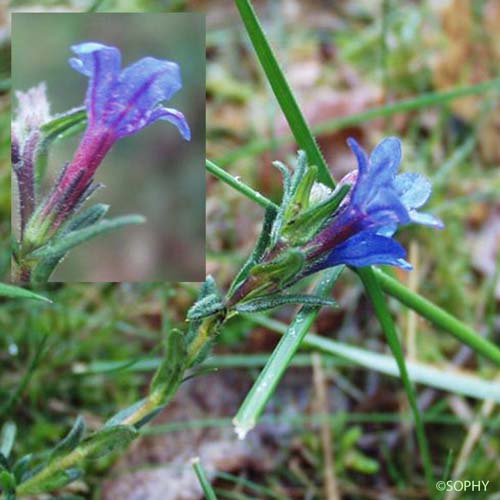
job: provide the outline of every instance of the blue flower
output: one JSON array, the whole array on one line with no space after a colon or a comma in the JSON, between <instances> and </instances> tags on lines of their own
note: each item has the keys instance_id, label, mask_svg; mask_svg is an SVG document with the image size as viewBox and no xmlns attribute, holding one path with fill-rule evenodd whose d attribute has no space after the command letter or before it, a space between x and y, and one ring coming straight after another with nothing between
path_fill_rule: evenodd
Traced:
<instances>
[{"instance_id":1,"label":"blue flower","mask_svg":"<svg viewBox=\"0 0 500 500\"><path fill-rule=\"evenodd\" d=\"M101 133L107 133L116 139L133 134L157 120L165 120L174 124L185 139L190 140L190 130L182 113L174 109L163 107L161 103L170 99L182 86L179 67L175 62L146 57L121 70L121 55L119 49L94 42L87 42L70 47L77 57L68 60L73 69L90 78L85 102L88 116L89 129L97 130Z\"/></svg>"},{"instance_id":2,"label":"blue flower","mask_svg":"<svg viewBox=\"0 0 500 500\"><path fill-rule=\"evenodd\" d=\"M307 267L301 274L305 276L326 268L342 264L359 267L377 264L387 264L410 270L412 266L405 260L406 250L391 237L400 225L416 223L436 228L443 228L442 222L434 216L416 211L428 201L431 191L431 184L424 176L414 173L404 173L396 176L401 159L401 144L398 138L390 137L378 144L368 159L365 153L354 139L349 139L348 143L357 159L358 169L356 175L349 174L339 185L353 182L350 193L326 225L305 247Z\"/></svg>"}]
</instances>

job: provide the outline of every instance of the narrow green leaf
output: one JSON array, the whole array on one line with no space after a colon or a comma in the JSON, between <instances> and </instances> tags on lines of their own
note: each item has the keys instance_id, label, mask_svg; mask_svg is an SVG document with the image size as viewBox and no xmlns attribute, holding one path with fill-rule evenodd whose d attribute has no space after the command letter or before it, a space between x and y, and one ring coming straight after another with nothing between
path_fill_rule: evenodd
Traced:
<instances>
[{"instance_id":1,"label":"narrow green leaf","mask_svg":"<svg viewBox=\"0 0 500 500\"><path fill-rule=\"evenodd\" d=\"M329 306L334 307L338 304L332 299L311 295L290 294L288 295L275 294L269 296L257 298L249 301L238 304L235 309L241 313L247 313L260 312L276 308L284 305L293 304L298 304L306 306L314 307Z\"/></svg>"},{"instance_id":2,"label":"narrow green leaf","mask_svg":"<svg viewBox=\"0 0 500 500\"><path fill-rule=\"evenodd\" d=\"M207 159L206 162L206 169L214 175L235 189L251 199L262 207L267 208L271 204L278 210L278 206L271 202L261 194L247 186L246 184L231 175L218 166L214 163Z\"/></svg>"},{"instance_id":3,"label":"narrow green leaf","mask_svg":"<svg viewBox=\"0 0 500 500\"><path fill-rule=\"evenodd\" d=\"M117 426L121 424L131 416L135 414L138 410L144 406L148 399L149 398L143 398L132 405L128 407L121 410L104 423L103 428L112 428Z\"/></svg>"},{"instance_id":4,"label":"narrow green leaf","mask_svg":"<svg viewBox=\"0 0 500 500\"><path fill-rule=\"evenodd\" d=\"M51 303L53 302L51 300L44 296L19 287L3 283L0 283L0 296L12 298L21 298L30 299Z\"/></svg>"},{"instance_id":5,"label":"narrow green leaf","mask_svg":"<svg viewBox=\"0 0 500 500\"><path fill-rule=\"evenodd\" d=\"M176 391L182 380L187 360L187 348L184 333L177 329L172 329L168 334L166 346L166 353L163 361L152 379L150 387L150 395L158 405L164 405Z\"/></svg>"},{"instance_id":6,"label":"narrow green leaf","mask_svg":"<svg viewBox=\"0 0 500 500\"><path fill-rule=\"evenodd\" d=\"M65 438L62 439L55 447L51 453L49 461L53 461L67 454L77 447L81 440L83 436L85 429L85 423L83 417L78 416L73 426Z\"/></svg>"},{"instance_id":7,"label":"narrow green leaf","mask_svg":"<svg viewBox=\"0 0 500 500\"><path fill-rule=\"evenodd\" d=\"M237 286L243 282L248 276L252 268L259 262L268 246L269 245L271 232L276 216L277 211L275 207L271 206L266 207L263 225L258 239L253 251L234 279L227 294L229 298L237 287Z\"/></svg>"},{"instance_id":8,"label":"narrow green leaf","mask_svg":"<svg viewBox=\"0 0 500 500\"><path fill-rule=\"evenodd\" d=\"M292 205L297 213L308 209L311 191L318 174L318 168L315 165L308 167L303 176L300 183L294 193L292 201ZM285 216L287 221L291 217L295 215L287 212Z\"/></svg>"},{"instance_id":9,"label":"narrow green leaf","mask_svg":"<svg viewBox=\"0 0 500 500\"><path fill-rule=\"evenodd\" d=\"M36 190L38 191L41 183L45 175L47 165L49 149L53 143L78 133L84 129L86 125L87 119L85 108L82 107L71 110L66 113L56 116L52 120L41 127L42 137L41 143L37 151L37 155L35 169L35 178Z\"/></svg>"},{"instance_id":10,"label":"narrow green leaf","mask_svg":"<svg viewBox=\"0 0 500 500\"><path fill-rule=\"evenodd\" d=\"M65 253L72 248L81 244L90 239L127 225L137 224L141 224L145 222L145 217L138 215L129 215L107 220L103 220L89 227L73 231L62 237L54 242L50 242L46 245L34 251L31 255L33 257L43 259L55 257Z\"/></svg>"},{"instance_id":11,"label":"narrow green leaf","mask_svg":"<svg viewBox=\"0 0 500 500\"><path fill-rule=\"evenodd\" d=\"M221 299L218 294L214 294L212 293L195 302L189 310L187 314L187 319L190 321L196 321L220 312L224 310L224 305Z\"/></svg>"},{"instance_id":12,"label":"narrow green leaf","mask_svg":"<svg viewBox=\"0 0 500 500\"><path fill-rule=\"evenodd\" d=\"M304 193L301 194L299 189L303 183L304 177L306 175L308 168L308 159L306 154L303 150L299 150L297 154L297 161L294 172L290 189L293 201L297 202L298 197L302 196ZM310 184L312 187L312 183L316 178L316 174L312 179L308 179L306 184ZM311 170L317 169L317 167L315 167Z\"/></svg>"},{"instance_id":13,"label":"narrow green leaf","mask_svg":"<svg viewBox=\"0 0 500 500\"><path fill-rule=\"evenodd\" d=\"M80 108L75 108L65 113L57 115L49 122L42 125L41 130L45 137L53 137L57 136L69 128L79 123L86 122L87 118L85 107L78 107Z\"/></svg>"},{"instance_id":14,"label":"narrow green leaf","mask_svg":"<svg viewBox=\"0 0 500 500\"><path fill-rule=\"evenodd\" d=\"M384 272L378 269L373 270L378 282L384 291L395 298L427 319L436 326L450 333L461 342L468 345L476 352L489 359L500 366L500 347L492 343L468 326L438 306L418 294L413 292L407 288L397 280L389 276Z\"/></svg>"},{"instance_id":15,"label":"narrow green leaf","mask_svg":"<svg viewBox=\"0 0 500 500\"><path fill-rule=\"evenodd\" d=\"M102 219L109 208L109 205L101 204L97 204L88 208L76 217L64 228L58 234L58 236L69 234L70 232L88 227ZM48 281L52 273L66 253L63 253L43 259L33 268L31 279L32 283L44 283Z\"/></svg>"},{"instance_id":16,"label":"narrow green leaf","mask_svg":"<svg viewBox=\"0 0 500 500\"><path fill-rule=\"evenodd\" d=\"M133 426L123 425L115 425L117 426L103 428L102 430L96 432L85 439L81 443L78 447L78 450L83 457L90 459L96 459L104 456L116 451L125 449L138 435L138 431Z\"/></svg>"},{"instance_id":17,"label":"narrow green leaf","mask_svg":"<svg viewBox=\"0 0 500 500\"><path fill-rule=\"evenodd\" d=\"M73 231L84 228L90 226L95 223L102 219L109 209L110 205L100 203L89 207L72 219L68 227L68 231Z\"/></svg>"}]
</instances>

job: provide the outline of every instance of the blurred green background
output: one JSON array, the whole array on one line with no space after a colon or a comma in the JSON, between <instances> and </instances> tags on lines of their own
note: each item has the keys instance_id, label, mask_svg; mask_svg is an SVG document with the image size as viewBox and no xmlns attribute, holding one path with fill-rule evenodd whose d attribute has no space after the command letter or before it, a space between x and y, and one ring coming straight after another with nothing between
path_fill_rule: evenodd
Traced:
<instances>
[{"instance_id":1,"label":"blurred green background","mask_svg":"<svg viewBox=\"0 0 500 500\"><path fill-rule=\"evenodd\" d=\"M12 76L14 89L24 91L42 81L46 81L52 114L59 113L83 104L88 79L70 68L67 61L72 55L69 46L85 41L96 41L121 48L123 68L146 55L174 61L180 65L184 87L165 105L183 111L192 130L192 142L184 141L174 126L166 122L158 122L134 135L119 141L105 159L96 176L96 181L106 185L90 201L110 203L109 217L137 213L146 216L147 222L140 226L130 226L91 241L72 251L53 276L53 281L136 281L173 280L196 281L203 280L205 275L205 180L204 169L205 147L205 28L203 15L187 13L163 14L41 14L15 13L12 19ZM50 155L48 180L53 182L63 164L70 160L79 140L78 136L56 146Z\"/></svg>"}]
</instances>

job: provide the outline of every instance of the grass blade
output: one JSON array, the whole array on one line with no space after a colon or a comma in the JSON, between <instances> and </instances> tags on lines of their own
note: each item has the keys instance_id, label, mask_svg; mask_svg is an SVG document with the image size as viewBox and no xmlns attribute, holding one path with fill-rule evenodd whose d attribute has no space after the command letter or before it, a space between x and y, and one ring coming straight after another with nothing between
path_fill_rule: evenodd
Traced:
<instances>
[{"instance_id":1,"label":"grass blade","mask_svg":"<svg viewBox=\"0 0 500 500\"><path fill-rule=\"evenodd\" d=\"M316 318L319 312L319 307L304 306L299 311L279 343L270 356L265 366L259 375L233 420L236 432L239 438L243 439L250 430L254 428L266 405L273 394L281 378L288 367L293 357ZM314 291L314 295L327 297L332 289L344 267L339 266L325 272L323 278Z\"/></svg>"},{"instance_id":2,"label":"grass blade","mask_svg":"<svg viewBox=\"0 0 500 500\"><path fill-rule=\"evenodd\" d=\"M403 353L397 334L395 326L387 306L386 301L381 288L375 276L374 271L369 267L357 269L357 273L360 277L367 293L373 305L376 315L385 334L390 348L398 366L400 374L411 408L414 417L417 439L422 456L424 471L428 488L428 492L432 498L435 488L435 484L432 466L432 462L424 426L423 420L420 413L414 388L410 380Z\"/></svg>"},{"instance_id":3,"label":"grass blade","mask_svg":"<svg viewBox=\"0 0 500 500\"><path fill-rule=\"evenodd\" d=\"M319 180L332 188L335 184L329 172L327 165L312 133L300 109L292 91L268 42L253 8L249 0L235 0L235 2L261 65L298 144L306 153L309 164L318 165L319 173Z\"/></svg>"},{"instance_id":4,"label":"grass blade","mask_svg":"<svg viewBox=\"0 0 500 500\"><path fill-rule=\"evenodd\" d=\"M459 370L436 367L424 363L407 360L406 364L411 381L454 394L459 394L479 400L490 400L500 403L500 385L495 379L489 380ZM335 366L341 366L341 359L349 363L395 377L400 377L399 370L393 356L375 352L356 346L351 345L309 332L304 339L302 346L317 350L335 357L330 362L335 362ZM216 368L235 367L251 367L262 366L265 361L265 356L246 356L242 359L225 356L214 357L209 360L209 366ZM262 314L252 314L245 317L250 321L282 335L287 332L287 325ZM294 366L310 366L310 358L305 354L297 354L294 359ZM160 361L156 360L155 367Z\"/></svg>"},{"instance_id":5,"label":"grass blade","mask_svg":"<svg viewBox=\"0 0 500 500\"><path fill-rule=\"evenodd\" d=\"M312 132L317 136L336 132L374 119L388 117L446 103L465 96L482 94L488 91L500 88L500 81L496 79L486 81L475 85L459 87L449 90L438 92L430 92L382 106L373 108L359 113L334 118L323 122L311 128ZM256 140L221 157L216 160L219 165L225 166L241 158L259 154L274 147L291 144L295 141L295 137L291 134L271 140Z\"/></svg>"},{"instance_id":6,"label":"grass blade","mask_svg":"<svg viewBox=\"0 0 500 500\"><path fill-rule=\"evenodd\" d=\"M192 460L192 464L205 496L206 500L217 500L217 498L211 484L206 476L206 472L198 457L197 457Z\"/></svg>"},{"instance_id":7,"label":"grass blade","mask_svg":"<svg viewBox=\"0 0 500 500\"><path fill-rule=\"evenodd\" d=\"M435 325L450 333L461 342L471 347L476 353L481 354L500 366L500 348L486 339L482 337L471 328L466 325L447 312L418 294L412 292L399 282L378 269L374 269L373 272L379 284L384 291L397 299L402 303L430 321Z\"/></svg>"}]
</instances>

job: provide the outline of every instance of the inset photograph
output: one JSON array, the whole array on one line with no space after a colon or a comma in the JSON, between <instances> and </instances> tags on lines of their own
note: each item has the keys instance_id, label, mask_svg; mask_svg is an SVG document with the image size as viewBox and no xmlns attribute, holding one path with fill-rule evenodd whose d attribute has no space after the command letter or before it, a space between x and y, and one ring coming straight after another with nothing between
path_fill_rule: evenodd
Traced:
<instances>
[{"instance_id":1,"label":"inset photograph","mask_svg":"<svg viewBox=\"0 0 500 500\"><path fill-rule=\"evenodd\" d=\"M34 284L50 281L69 282L117 282L173 280L200 281L205 277L205 15L188 13L148 14L47 14L17 13L12 15L12 223L13 239L12 281Z\"/></svg>"}]
</instances>

